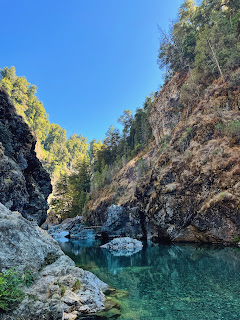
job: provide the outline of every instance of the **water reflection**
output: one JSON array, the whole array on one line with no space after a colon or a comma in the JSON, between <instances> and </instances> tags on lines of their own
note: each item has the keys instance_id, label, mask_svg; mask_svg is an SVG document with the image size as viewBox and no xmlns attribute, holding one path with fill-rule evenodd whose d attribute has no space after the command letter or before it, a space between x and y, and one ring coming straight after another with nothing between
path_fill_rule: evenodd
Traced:
<instances>
[{"instance_id":1,"label":"water reflection","mask_svg":"<svg viewBox=\"0 0 240 320\"><path fill-rule=\"evenodd\" d=\"M194 320L209 319L240 320L240 296L239 292L240 278L240 251L236 248L202 247L186 245L161 245L145 246L143 250L130 257L120 257L114 256L109 252L100 248L100 242L82 242L71 241L60 244L63 249L78 265L95 273L100 279L117 288L129 291L129 297L122 301L123 306L122 319L128 320L133 319L137 320L160 319Z\"/></svg>"}]
</instances>

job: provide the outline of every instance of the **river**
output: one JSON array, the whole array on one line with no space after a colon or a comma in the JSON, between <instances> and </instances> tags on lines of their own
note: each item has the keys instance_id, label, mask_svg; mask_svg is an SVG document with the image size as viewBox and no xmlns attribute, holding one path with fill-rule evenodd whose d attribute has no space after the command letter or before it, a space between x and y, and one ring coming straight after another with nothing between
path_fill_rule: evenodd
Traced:
<instances>
[{"instance_id":1,"label":"river","mask_svg":"<svg viewBox=\"0 0 240 320\"><path fill-rule=\"evenodd\" d=\"M99 241L76 241L66 240L60 243L63 251L73 259L77 265L94 273L102 280L115 288L128 291L129 295L122 298L121 303L121 320L202 320L206 319L211 320L240 320L240 249L232 247L226 247L183 245L146 245L143 250L129 257L114 256L106 250L99 248Z\"/></svg>"}]
</instances>

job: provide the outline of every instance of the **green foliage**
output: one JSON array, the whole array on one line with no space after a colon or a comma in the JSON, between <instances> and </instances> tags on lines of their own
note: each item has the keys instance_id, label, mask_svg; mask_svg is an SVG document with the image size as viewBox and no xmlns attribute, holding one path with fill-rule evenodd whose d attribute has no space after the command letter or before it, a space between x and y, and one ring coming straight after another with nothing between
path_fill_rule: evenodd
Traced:
<instances>
[{"instance_id":1,"label":"green foliage","mask_svg":"<svg viewBox=\"0 0 240 320\"><path fill-rule=\"evenodd\" d=\"M223 123L219 123L215 125L215 129L219 132L219 134L223 136L224 135L228 136L237 140L240 141L240 121L238 120L234 120L234 121Z\"/></svg>"},{"instance_id":2,"label":"green foliage","mask_svg":"<svg viewBox=\"0 0 240 320\"><path fill-rule=\"evenodd\" d=\"M23 299L24 295L23 290L22 292L21 285L23 284L23 280L20 274L18 273L13 269L9 269L3 273L0 273L0 311L2 310L6 311L14 309L17 304Z\"/></svg>"},{"instance_id":3,"label":"green foliage","mask_svg":"<svg viewBox=\"0 0 240 320\"><path fill-rule=\"evenodd\" d=\"M66 288L64 284L59 281L55 281L54 284L55 285L59 286L60 290L61 297L63 297L66 291Z\"/></svg>"},{"instance_id":4,"label":"green foliage","mask_svg":"<svg viewBox=\"0 0 240 320\"><path fill-rule=\"evenodd\" d=\"M113 177L123 166L124 162L128 161L139 153L149 142L152 138L152 131L148 119L149 113L151 109L154 97L151 96L146 98L142 109L138 108L135 115L133 118L131 110L124 110L123 114L117 121L124 126L121 134L118 129L116 129L112 126L110 127L102 144L96 144L96 141L90 142L90 148L92 168L91 190L91 194L93 194L100 188L106 184L111 183ZM95 148L93 152L93 147Z\"/></svg>"},{"instance_id":5,"label":"green foliage","mask_svg":"<svg viewBox=\"0 0 240 320\"><path fill-rule=\"evenodd\" d=\"M198 7L193 0L186 0L180 8L178 18L167 34L163 32L159 51L159 63L160 67L165 67L170 75L176 72L182 72L194 69L199 78L200 83L204 81L209 83L220 75L224 81L227 74L240 65L240 6L239 1L235 0L222 1L218 0L203 0Z\"/></svg>"},{"instance_id":6,"label":"green foliage","mask_svg":"<svg viewBox=\"0 0 240 320\"><path fill-rule=\"evenodd\" d=\"M146 161L147 160L145 160L142 158L138 160L136 169L138 177L141 177L145 175L148 171L150 167L149 166Z\"/></svg>"},{"instance_id":7,"label":"green foliage","mask_svg":"<svg viewBox=\"0 0 240 320\"><path fill-rule=\"evenodd\" d=\"M89 145L86 138L80 135L74 134L68 139L67 144L67 148L69 155L69 161L68 166L70 170L72 170L76 167L78 163L82 163L88 153Z\"/></svg>"},{"instance_id":8,"label":"green foliage","mask_svg":"<svg viewBox=\"0 0 240 320\"><path fill-rule=\"evenodd\" d=\"M79 279L77 279L74 285L73 290L80 290L81 287L81 283Z\"/></svg>"},{"instance_id":9,"label":"green foliage","mask_svg":"<svg viewBox=\"0 0 240 320\"><path fill-rule=\"evenodd\" d=\"M54 210L55 213L63 218L73 217L81 214L86 204L89 200L90 196L89 195L91 183L91 176L89 159L85 158L82 162L79 162L76 168L75 172L69 175L65 174L60 177L56 184L55 189L54 195L51 201L51 206Z\"/></svg>"},{"instance_id":10,"label":"green foliage","mask_svg":"<svg viewBox=\"0 0 240 320\"><path fill-rule=\"evenodd\" d=\"M46 160L45 165L48 171L51 175L56 174L54 175L58 177L62 174L66 172L67 164L67 163L69 159L69 153L67 147L67 142L66 131L58 125L56 124L51 124L50 127L49 133L44 143L44 149L48 152Z\"/></svg>"},{"instance_id":11,"label":"green foliage","mask_svg":"<svg viewBox=\"0 0 240 320\"><path fill-rule=\"evenodd\" d=\"M55 186L54 194L50 204L52 209L54 209L55 214L63 218L63 219L71 216L71 212L73 200L73 194L72 185L70 184L69 177L67 174L62 174L64 175L61 175L57 182Z\"/></svg>"},{"instance_id":12,"label":"green foliage","mask_svg":"<svg viewBox=\"0 0 240 320\"><path fill-rule=\"evenodd\" d=\"M43 268L48 265L53 264L58 258L58 256L54 253L48 253L47 257L45 259L44 263L42 267Z\"/></svg>"},{"instance_id":13,"label":"green foliage","mask_svg":"<svg viewBox=\"0 0 240 320\"><path fill-rule=\"evenodd\" d=\"M22 280L23 282L26 286L30 286L32 283L33 285L34 279L35 281L33 273L29 270L26 270L22 276Z\"/></svg>"}]
</instances>

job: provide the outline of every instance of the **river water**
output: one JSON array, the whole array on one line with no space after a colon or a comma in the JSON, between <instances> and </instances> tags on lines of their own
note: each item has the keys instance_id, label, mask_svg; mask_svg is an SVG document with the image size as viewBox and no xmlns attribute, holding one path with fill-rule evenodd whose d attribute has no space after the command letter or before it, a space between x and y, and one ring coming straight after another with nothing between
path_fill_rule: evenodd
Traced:
<instances>
[{"instance_id":1,"label":"river water","mask_svg":"<svg viewBox=\"0 0 240 320\"><path fill-rule=\"evenodd\" d=\"M201 320L206 319L213 320L240 320L240 249L231 247L222 248L211 246L173 245L148 245L141 251L129 257L118 257L99 247L100 243L96 241L83 242L67 240L60 242L63 251L73 259L77 265L94 273L102 280L115 288L129 291L129 295L122 298L121 303L122 307L120 320Z\"/></svg>"}]
</instances>

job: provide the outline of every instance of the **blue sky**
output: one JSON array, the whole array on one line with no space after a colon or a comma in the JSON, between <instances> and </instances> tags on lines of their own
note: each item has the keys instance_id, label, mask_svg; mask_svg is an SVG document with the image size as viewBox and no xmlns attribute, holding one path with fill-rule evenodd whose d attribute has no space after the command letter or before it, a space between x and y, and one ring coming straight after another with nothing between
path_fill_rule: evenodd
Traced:
<instances>
[{"instance_id":1,"label":"blue sky","mask_svg":"<svg viewBox=\"0 0 240 320\"><path fill-rule=\"evenodd\" d=\"M26 76L27 80L38 87L38 97L43 102L51 122L57 123L66 129L69 136L74 132L92 139L103 139L108 128L111 124L115 126L124 109L130 109L134 111L143 104L146 96L157 90L162 82L162 76L157 64L157 59L160 36L157 25L163 29L167 30L171 20L176 18L178 7L182 4L183 0L64 0L41 0L37 1L27 0L1 0L1 37L0 68L15 65L18 76Z\"/></svg>"}]
</instances>

